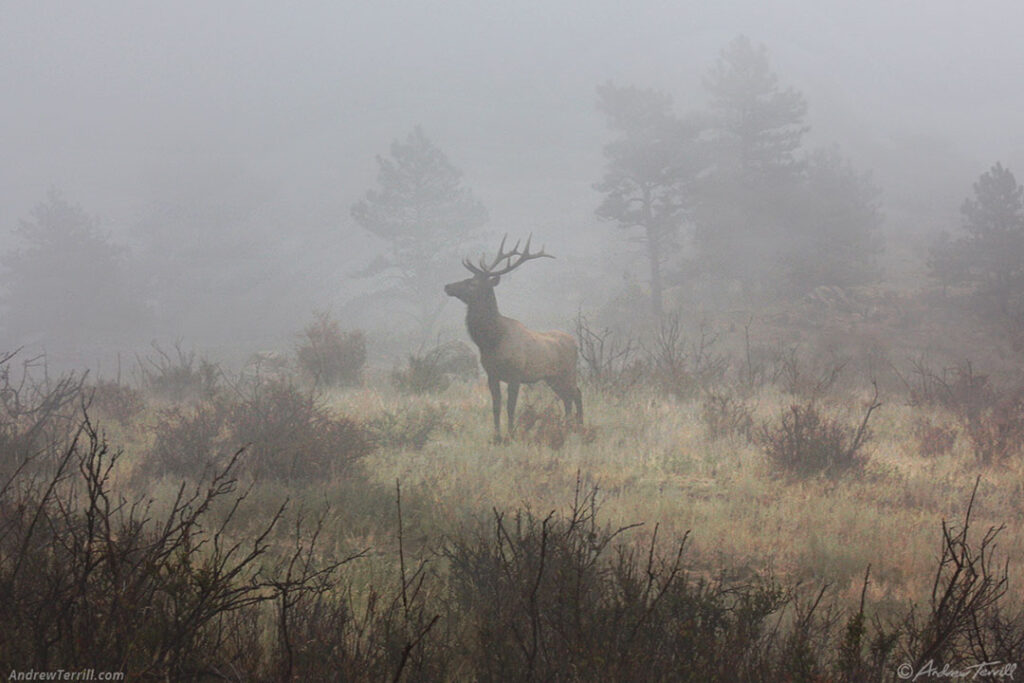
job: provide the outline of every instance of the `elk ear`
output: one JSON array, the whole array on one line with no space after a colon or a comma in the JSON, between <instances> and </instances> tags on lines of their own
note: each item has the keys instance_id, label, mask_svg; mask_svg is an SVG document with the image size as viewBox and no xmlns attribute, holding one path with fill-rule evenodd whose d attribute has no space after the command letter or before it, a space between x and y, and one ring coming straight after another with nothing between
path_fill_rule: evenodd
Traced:
<instances>
[{"instance_id":1,"label":"elk ear","mask_svg":"<svg viewBox=\"0 0 1024 683\"><path fill-rule=\"evenodd\" d=\"M500 275L493 275L488 278L488 284L490 287L494 287L498 285L500 281Z\"/></svg>"}]
</instances>

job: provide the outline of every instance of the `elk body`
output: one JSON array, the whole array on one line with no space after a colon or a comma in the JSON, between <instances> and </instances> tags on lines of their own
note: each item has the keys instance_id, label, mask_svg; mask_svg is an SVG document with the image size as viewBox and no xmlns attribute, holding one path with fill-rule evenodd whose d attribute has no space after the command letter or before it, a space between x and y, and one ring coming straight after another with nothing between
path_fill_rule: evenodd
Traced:
<instances>
[{"instance_id":1,"label":"elk body","mask_svg":"<svg viewBox=\"0 0 1024 683\"><path fill-rule=\"evenodd\" d=\"M530 253L530 239L521 252L518 241L511 252L504 252L505 242L503 238L497 257L488 265L481 256L478 266L464 258L463 265L473 274L470 278L445 285L445 294L461 299L467 306L466 323L470 337L479 348L481 364L486 372L492 399L495 440L500 439L501 381L507 384L507 428L510 434L515 428L514 415L520 385L544 380L563 401L567 418L575 405L577 422L582 422L582 396L576 380L577 351L576 342L569 334L559 331L539 332L531 330L518 321L501 315L498 309L494 290L501 278L527 261L541 257L554 258L544 252Z\"/></svg>"}]
</instances>

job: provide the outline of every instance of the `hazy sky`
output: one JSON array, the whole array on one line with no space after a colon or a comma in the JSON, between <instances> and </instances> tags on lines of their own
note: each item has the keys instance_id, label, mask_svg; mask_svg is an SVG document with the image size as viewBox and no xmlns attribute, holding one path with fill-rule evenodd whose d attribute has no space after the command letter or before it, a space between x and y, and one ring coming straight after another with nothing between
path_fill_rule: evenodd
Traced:
<instances>
[{"instance_id":1,"label":"hazy sky","mask_svg":"<svg viewBox=\"0 0 1024 683\"><path fill-rule=\"evenodd\" d=\"M724 45L741 32L766 45L782 81L801 89L809 102L814 142L839 145L861 169L874 169L891 205L935 202L954 211L976 177L998 159L1024 176L1024 138L1021 134L1024 66L1020 37L1024 4L1006 1L768 2L479 2L64 2L0 0L0 227L10 229L54 184L117 233L131 226L163 177L242 174L265 187L313 229L352 227L347 208L374 182L375 156L420 123L491 209L492 226L510 230L591 222L596 199L589 187L601 174L600 149L608 137L595 107L594 86L607 80L656 87L672 93L680 110L701 105L700 79Z\"/></svg>"}]
</instances>

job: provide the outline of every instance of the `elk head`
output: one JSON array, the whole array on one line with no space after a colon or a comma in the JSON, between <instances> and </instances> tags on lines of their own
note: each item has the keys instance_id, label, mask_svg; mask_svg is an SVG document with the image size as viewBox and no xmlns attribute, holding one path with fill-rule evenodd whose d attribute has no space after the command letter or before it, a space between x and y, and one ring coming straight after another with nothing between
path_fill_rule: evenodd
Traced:
<instances>
[{"instance_id":1,"label":"elk head","mask_svg":"<svg viewBox=\"0 0 1024 683\"><path fill-rule=\"evenodd\" d=\"M543 247L536 253L530 253L530 242L532 235L528 238L522 251L518 250L521 242L517 241L511 251L505 253L506 234L499 247L498 254L489 265L482 254L477 266L468 259L463 259L463 266L472 273L472 277L445 285L444 290L447 295L457 298L470 306L488 303L494 298L493 289L499 284L501 276L507 274L527 261L541 257L554 258L545 253ZM504 261L505 265L499 269L498 267Z\"/></svg>"}]
</instances>

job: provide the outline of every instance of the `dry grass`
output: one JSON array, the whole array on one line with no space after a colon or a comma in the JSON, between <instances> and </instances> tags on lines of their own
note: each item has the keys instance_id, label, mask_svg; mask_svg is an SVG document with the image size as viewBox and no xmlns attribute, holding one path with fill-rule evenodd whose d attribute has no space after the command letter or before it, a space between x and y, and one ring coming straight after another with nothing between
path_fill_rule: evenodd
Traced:
<instances>
[{"instance_id":1,"label":"dry grass","mask_svg":"<svg viewBox=\"0 0 1024 683\"><path fill-rule=\"evenodd\" d=\"M999 541L1010 562L1010 576L1024 574L1024 529L1012 523L1024 516L1024 461L1012 457L993 464L980 464L956 419L941 407L907 406L895 396L872 416L873 437L864 450L864 470L833 477L794 478L780 475L757 444L738 434L719 434L708 428L703 397L680 401L641 386L624 395L584 387L588 421L583 431L566 429L555 442L528 435L500 445L491 441L490 398L484 381L454 381L443 393L419 397L398 391L384 379L357 388L333 389L321 395L326 411L362 424L380 426L383 415L415 422L418 416L441 416L439 427L427 431L427 439L385 439L361 463L371 487L355 491L349 482L320 478L295 487L276 481L259 482L254 494L275 501L287 497L313 511L330 505L335 511L326 535L344 539L352 545L377 546L389 543L392 520L388 490L399 480L415 510L406 516L425 538L443 534L457 524L493 509L529 508L540 514L564 508L579 478L599 488L603 516L612 524L660 524L664 539L680 537L690 529L689 558L709 571L725 566L771 567L782 576L832 582L856 593L866 565L873 566L869 600L923 600L930 588L941 520L961 517L976 477L982 477L974 513L976 529L1009 522ZM771 421L799 399L769 384L745 400L755 425ZM128 440L118 479L140 481L129 475L144 465L153 437L144 429L121 430L118 424L113 433ZM523 386L519 410L547 417L560 414L562 406L545 386ZM950 449L922 455L922 421L957 433ZM871 395L829 399L829 412L856 425ZM150 481L146 492L157 499L174 490L173 481ZM143 425L157 423L157 409L148 409L138 420Z\"/></svg>"},{"instance_id":2,"label":"dry grass","mask_svg":"<svg viewBox=\"0 0 1024 683\"><path fill-rule=\"evenodd\" d=\"M363 417L443 406L452 429L438 433L423 449L382 449L367 458L369 476L381 484L400 480L406 489L424 495L441 519L455 520L482 510L526 506L538 512L560 508L572 491L578 475L600 488L603 514L614 524L658 522L668 538L692 529L691 558L711 569L727 562L741 566L771 566L784 575L848 585L853 592L868 563L873 567L869 597L877 599L922 599L931 585L940 521L961 516L977 475L982 477L973 523L980 529L1018 519L1024 512L1020 496L1024 464L1011 459L996 466L980 466L962 437L945 453L922 455L916 426L924 416L942 425L952 424L942 411L889 402L876 412L872 425L874 437L865 449L864 471L830 479L822 476L801 479L779 476L758 447L737 434L712 439L702 420L700 399L680 402L640 389L625 397L588 391L588 433L569 433L557 449L534 438L497 445L490 442L489 396L483 383L455 383L437 398L419 399L374 386L332 396L331 405L340 412ZM794 398L769 387L756 396L754 420L765 421L782 412ZM1011 576L1024 570L1024 533L1011 525L1001 537L1000 546L1010 560ZM544 387L524 387L521 402L536 411L554 409L556 401ZM835 411L856 423L870 395L833 401Z\"/></svg>"},{"instance_id":3,"label":"dry grass","mask_svg":"<svg viewBox=\"0 0 1024 683\"><path fill-rule=\"evenodd\" d=\"M407 666L410 678L445 679L445 663L458 662L464 678L508 664L476 658L494 650L481 641L467 658L451 658L444 649L489 632L448 609L458 588L481 624L491 620L493 579L513 597L541 585L534 551L587 576L593 599L577 607L599 620L621 586L642 585L644 558L669 558L685 537L686 554L659 566L683 608L697 595L733 615L741 632L746 617L716 602L726 596L778 591L779 606L749 620L756 625L769 614L823 655L808 658L779 640L772 645L772 662L848 671L835 655L840 629L823 614L796 626L802 591L830 585L829 602L845 620L858 613L865 570L871 568L864 604L870 617L926 615L939 560L942 520L962 521L978 481L971 522L977 533L1006 522L996 555L1007 559L1010 578L1024 571L1024 537L1019 526L1024 465L1019 457L979 460L962 416L944 405L911 405L899 395L882 396L856 468L820 473L781 470L755 435L808 397L789 393L781 383L739 387L726 381L684 397L639 384L625 392L584 386L588 420L582 429L561 419L561 404L546 387L523 387L518 437L498 445L491 440L490 397L483 381L454 380L440 394L416 395L400 391L383 376L364 385L308 394L288 385L258 384L250 394L221 392L207 403L172 405L149 400L128 423L107 417L124 456L111 463L109 486L129 500L144 499L154 520L175 514L178 487L215 451L229 454L249 442L236 467L245 483L245 505L211 504L206 529L231 521L231 541L258 536L287 501L286 512L267 533L262 552L288 574L298 553L293 525L314 519L317 538L302 563L311 582L289 598L287 581L275 585L275 603L246 613L228 630L239 642L208 650L212 659L250 648L264 649L250 672L322 672L323 656L361 650L371 659L348 662L390 677ZM644 528L608 552L606 565L587 554L593 530L584 533L570 520L598 514L579 507L581 491L599 506L602 530L644 523ZM812 400L835 424L857 428L875 399L871 391L823 392ZM343 470L324 463L341 452L333 441L314 438L327 425L343 422L367 436L366 447ZM598 666L615 621L573 632L590 643L579 665ZM629 600L615 608L644 620L649 613L669 625L685 611ZM487 530L487 520L508 521L508 540L521 547L510 564L497 566L505 551ZM516 618L543 631L559 613L553 597L544 603L555 611L542 618L529 602ZM213 437L182 418L219 405ZM655 637L665 628L631 656L660 653L670 668L675 645ZM343 575L320 585L316 567L356 556ZM915 640L928 629L906 622L899 637L908 651L928 651ZM284 456L295 472L251 467ZM195 439L196 466L165 467L186 454ZM287 627L271 625L283 604L294 598ZM453 567L473 557L482 563L463 577ZM757 661L747 663L769 680L793 678L782 670L766 675ZM562 596L559 569L544 590ZM251 429L229 429L242 408ZM1020 603L1022 588L1011 583L1009 603ZM194 558L205 561L213 546L200 546ZM547 545L549 529L559 529L558 544ZM1024 633L1013 624L992 633ZM923 449L928 440L942 440L942 448ZM401 508L396 507L396 481L401 483ZM309 642L309 650L291 650L296 642ZM886 633L873 621L870 634Z\"/></svg>"}]
</instances>

